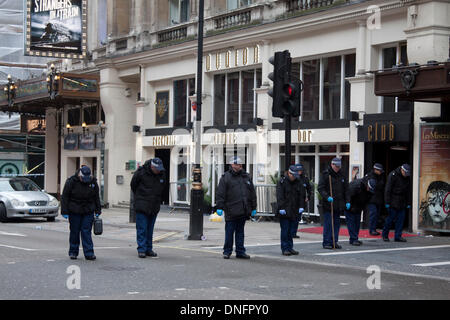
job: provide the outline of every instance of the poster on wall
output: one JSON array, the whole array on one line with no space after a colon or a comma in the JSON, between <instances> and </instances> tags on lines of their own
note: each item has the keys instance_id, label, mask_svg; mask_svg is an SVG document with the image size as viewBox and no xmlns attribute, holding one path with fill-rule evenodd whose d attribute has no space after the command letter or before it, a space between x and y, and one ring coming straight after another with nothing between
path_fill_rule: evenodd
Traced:
<instances>
[{"instance_id":1,"label":"poster on wall","mask_svg":"<svg viewBox=\"0 0 450 320\"><path fill-rule=\"evenodd\" d=\"M26 0L27 5L26 20L26 28L25 51L26 55L72 59L81 59L86 57L86 42L87 38L86 31L86 0L62 0L58 1L38 0Z\"/></svg>"},{"instance_id":2,"label":"poster on wall","mask_svg":"<svg viewBox=\"0 0 450 320\"><path fill-rule=\"evenodd\" d=\"M450 125L446 124L422 124L420 130L420 164L419 187L419 228L425 230L444 232L450 232Z\"/></svg>"},{"instance_id":3,"label":"poster on wall","mask_svg":"<svg viewBox=\"0 0 450 320\"><path fill-rule=\"evenodd\" d=\"M155 121L156 125L161 126L168 126L169 124L169 91L165 91L161 92L157 92L156 94L155 109Z\"/></svg>"}]
</instances>

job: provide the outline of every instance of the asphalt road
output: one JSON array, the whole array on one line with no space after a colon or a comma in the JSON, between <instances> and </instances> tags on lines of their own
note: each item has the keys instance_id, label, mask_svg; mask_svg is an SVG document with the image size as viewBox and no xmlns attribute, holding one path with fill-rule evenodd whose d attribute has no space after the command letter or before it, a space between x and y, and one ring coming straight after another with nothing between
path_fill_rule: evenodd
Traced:
<instances>
[{"instance_id":1,"label":"asphalt road","mask_svg":"<svg viewBox=\"0 0 450 320\"><path fill-rule=\"evenodd\" d=\"M0 299L66 299L73 300L112 299L193 300L255 300L356 299L450 299L450 239L418 237L409 240L407 244L391 243L387 244L377 240L365 241L363 247L353 247L342 242L344 249L337 251L322 250L318 240L301 240L295 246L301 255L288 257L281 256L278 241L247 243L247 252L253 257L249 260L223 259L221 245L183 240L182 234L165 229L154 249L159 254L157 258L138 259L136 252L135 229L105 225L105 236L93 236L97 261L86 261L83 257L81 248L78 260L70 260L67 255L68 247L68 224L59 217L56 223L37 221L17 221L0 225ZM223 238L223 232L219 229L217 239ZM368 266L376 266L374 270L368 271Z\"/></svg>"}]
</instances>

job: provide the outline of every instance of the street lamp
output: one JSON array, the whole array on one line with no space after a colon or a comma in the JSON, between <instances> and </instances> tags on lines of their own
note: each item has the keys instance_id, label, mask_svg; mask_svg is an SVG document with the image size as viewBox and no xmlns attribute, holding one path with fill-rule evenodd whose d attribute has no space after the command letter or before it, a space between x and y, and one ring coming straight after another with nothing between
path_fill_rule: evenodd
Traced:
<instances>
[{"instance_id":1,"label":"street lamp","mask_svg":"<svg viewBox=\"0 0 450 320\"><path fill-rule=\"evenodd\" d=\"M50 99L53 100L55 99L57 92L58 94L59 85L60 75L57 71L53 63L50 68L50 72L48 73L46 81L47 81L47 86L48 92L50 95Z\"/></svg>"},{"instance_id":2,"label":"street lamp","mask_svg":"<svg viewBox=\"0 0 450 320\"><path fill-rule=\"evenodd\" d=\"M70 124L68 122L66 126L67 130L67 132L69 135L72 131L73 133L73 130Z\"/></svg>"},{"instance_id":3,"label":"street lamp","mask_svg":"<svg viewBox=\"0 0 450 320\"><path fill-rule=\"evenodd\" d=\"M14 105L14 100L16 97L16 93L17 87L12 79L11 75L8 75L8 83L5 85L4 90L8 100L8 106L11 107Z\"/></svg>"}]
</instances>

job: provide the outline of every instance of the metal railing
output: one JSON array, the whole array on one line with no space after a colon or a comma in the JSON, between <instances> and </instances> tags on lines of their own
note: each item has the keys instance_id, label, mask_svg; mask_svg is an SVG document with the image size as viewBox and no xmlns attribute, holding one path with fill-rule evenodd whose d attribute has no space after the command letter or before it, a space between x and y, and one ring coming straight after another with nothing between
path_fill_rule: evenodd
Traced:
<instances>
[{"instance_id":1,"label":"metal railing","mask_svg":"<svg viewBox=\"0 0 450 320\"><path fill-rule=\"evenodd\" d=\"M169 205L177 207L175 206L189 205L190 203L191 183L181 182L171 182L170 184L169 199Z\"/></svg>"},{"instance_id":2,"label":"metal railing","mask_svg":"<svg viewBox=\"0 0 450 320\"><path fill-rule=\"evenodd\" d=\"M244 10L246 11L237 12L224 15L217 18L214 18L214 26L216 30L219 29L225 29L236 26L241 25L246 25L250 23L251 21L251 10Z\"/></svg>"},{"instance_id":3,"label":"metal railing","mask_svg":"<svg viewBox=\"0 0 450 320\"><path fill-rule=\"evenodd\" d=\"M273 208L273 204L276 204L276 185L270 184L262 185L264 184L258 184L260 185L255 185L255 189L257 198L257 208L256 210L258 215L274 215Z\"/></svg>"},{"instance_id":4,"label":"metal railing","mask_svg":"<svg viewBox=\"0 0 450 320\"><path fill-rule=\"evenodd\" d=\"M290 12L306 11L312 9L320 8L329 6L337 2L336 0L288 0L286 4L287 6L287 11ZM348 3L348 0L343 1Z\"/></svg>"}]
</instances>

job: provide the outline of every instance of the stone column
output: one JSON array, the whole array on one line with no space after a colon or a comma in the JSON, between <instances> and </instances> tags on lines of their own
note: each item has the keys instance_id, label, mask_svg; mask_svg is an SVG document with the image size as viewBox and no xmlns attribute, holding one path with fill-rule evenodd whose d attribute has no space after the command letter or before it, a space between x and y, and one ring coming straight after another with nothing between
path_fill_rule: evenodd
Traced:
<instances>
[{"instance_id":1,"label":"stone column","mask_svg":"<svg viewBox=\"0 0 450 320\"><path fill-rule=\"evenodd\" d=\"M112 204L122 201L129 201L131 175L131 171L125 171L125 163L130 160L134 160L136 152L136 135L132 131L132 125L134 125L136 120L136 114L135 105L137 88L130 85L122 81L118 76L117 70L109 66L100 71L100 94L103 107L105 114L105 122L107 129L105 132L105 152L107 167L105 167L105 174L108 183L106 199ZM118 184L117 176L123 176L123 184ZM127 98L126 89L131 88L132 95Z\"/></svg>"}]
</instances>

